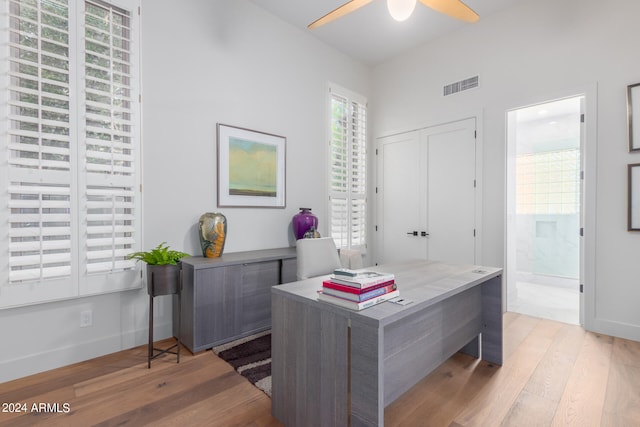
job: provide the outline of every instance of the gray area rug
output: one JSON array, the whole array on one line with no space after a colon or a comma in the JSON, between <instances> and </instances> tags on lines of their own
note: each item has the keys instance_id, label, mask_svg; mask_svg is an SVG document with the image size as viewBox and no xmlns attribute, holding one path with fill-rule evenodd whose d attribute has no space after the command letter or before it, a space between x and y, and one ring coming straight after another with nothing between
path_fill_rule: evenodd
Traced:
<instances>
[{"instance_id":1,"label":"gray area rug","mask_svg":"<svg viewBox=\"0 0 640 427\"><path fill-rule=\"evenodd\" d=\"M271 330L264 332L227 343L213 348L213 353L228 363L239 373L246 378L255 386L271 397Z\"/></svg>"}]
</instances>

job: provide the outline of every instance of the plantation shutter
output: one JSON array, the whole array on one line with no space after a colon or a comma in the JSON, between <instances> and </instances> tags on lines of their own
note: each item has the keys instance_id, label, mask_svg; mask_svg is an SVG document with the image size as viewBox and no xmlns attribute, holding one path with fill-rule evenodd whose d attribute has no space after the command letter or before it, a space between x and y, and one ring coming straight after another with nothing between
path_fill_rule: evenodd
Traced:
<instances>
[{"instance_id":1,"label":"plantation shutter","mask_svg":"<svg viewBox=\"0 0 640 427\"><path fill-rule=\"evenodd\" d=\"M351 95L345 90L336 90L332 88L331 95L330 177L330 233L339 248L362 248L366 243L366 102L362 100L356 100L356 95Z\"/></svg>"},{"instance_id":2,"label":"plantation shutter","mask_svg":"<svg viewBox=\"0 0 640 427\"><path fill-rule=\"evenodd\" d=\"M86 246L87 273L109 272L133 267L134 262L126 259L126 255L133 252L135 225L135 169L133 139L134 122L131 77L131 19L128 12L96 1L85 1L85 108L84 113L86 174L85 178Z\"/></svg>"},{"instance_id":3,"label":"plantation shutter","mask_svg":"<svg viewBox=\"0 0 640 427\"><path fill-rule=\"evenodd\" d=\"M134 72L139 58L133 54L133 21L129 12L98 0L79 2L64 0L0 0L8 14L0 38L8 48L1 51L3 69L7 71L7 84L0 91L8 120L0 125L0 132L8 138L0 143L8 161L0 166L3 191L0 195L1 209L9 214L0 221L0 234L9 238L0 242L9 255L0 267L0 308L137 287L141 283L134 263L126 259L126 255L138 249L139 197L136 191L138 181L139 112L133 98ZM103 273L97 280L86 278L96 273Z\"/></svg>"},{"instance_id":4,"label":"plantation shutter","mask_svg":"<svg viewBox=\"0 0 640 427\"><path fill-rule=\"evenodd\" d=\"M71 190L70 113L69 21L66 1L52 1L45 2L10 2L9 33L10 60L9 65L9 203L9 282L16 282L69 276L71 272Z\"/></svg>"}]
</instances>

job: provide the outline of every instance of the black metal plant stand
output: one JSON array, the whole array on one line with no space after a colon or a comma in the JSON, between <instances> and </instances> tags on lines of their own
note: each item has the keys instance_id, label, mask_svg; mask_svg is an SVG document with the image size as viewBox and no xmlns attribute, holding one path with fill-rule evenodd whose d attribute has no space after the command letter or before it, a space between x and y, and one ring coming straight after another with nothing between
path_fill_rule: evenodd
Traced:
<instances>
[{"instance_id":1,"label":"black metal plant stand","mask_svg":"<svg viewBox=\"0 0 640 427\"><path fill-rule=\"evenodd\" d=\"M180 339L181 333L181 296L183 284L182 281L182 273L181 262L176 266L147 266L147 273L149 300L149 330L148 353L148 368L150 369L152 360L166 353L177 355L177 364L180 360L180 353L181 343ZM153 333L153 306L154 297L164 295L177 295L178 301L177 308L178 312L177 343L165 349L154 348ZM176 267L176 270L158 271L156 267ZM177 286L166 285L167 280L177 280Z\"/></svg>"}]
</instances>

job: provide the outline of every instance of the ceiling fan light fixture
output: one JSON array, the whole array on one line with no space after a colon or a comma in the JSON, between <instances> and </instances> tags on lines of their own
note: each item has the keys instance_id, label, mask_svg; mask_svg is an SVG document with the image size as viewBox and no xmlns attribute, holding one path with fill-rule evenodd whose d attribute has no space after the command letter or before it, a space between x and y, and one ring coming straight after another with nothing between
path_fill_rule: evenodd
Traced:
<instances>
[{"instance_id":1,"label":"ceiling fan light fixture","mask_svg":"<svg viewBox=\"0 0 640 427\"><path fill-rule=\"evenodd\" d=\"M414 10L416 4L416 0L387 0L387 7L389 12L393 19L400 22L404 21L410 17Z\"/></svg>"}]
</instances>

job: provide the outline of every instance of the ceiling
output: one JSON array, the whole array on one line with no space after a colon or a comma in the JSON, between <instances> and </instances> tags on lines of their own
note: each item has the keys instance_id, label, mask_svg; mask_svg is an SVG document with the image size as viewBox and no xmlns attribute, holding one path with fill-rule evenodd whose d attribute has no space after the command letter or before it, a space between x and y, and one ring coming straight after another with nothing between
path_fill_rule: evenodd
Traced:
<instances>
[{"instance_id":1,"label":"ceiling","mask_svg":"<svg viewBox=\"0 0 640 427\"><path fill-rule=\"evenodd\" d=\"M334 47L349 56L371 66L384 62L410 49L428 42L445 34L465 26L474 25L448 17L429 8L418 2L412 15L407 21L397 22L392 19L387 10L385 0L376 0L349 14L313 30L307 30L307 25L346 2L347 0L249 0L253 3L294 26L309 32L325 43ZM464 0L466 4L480 15L480 22L485 18L521 0Z\"/></svg>"}]
</instances>

